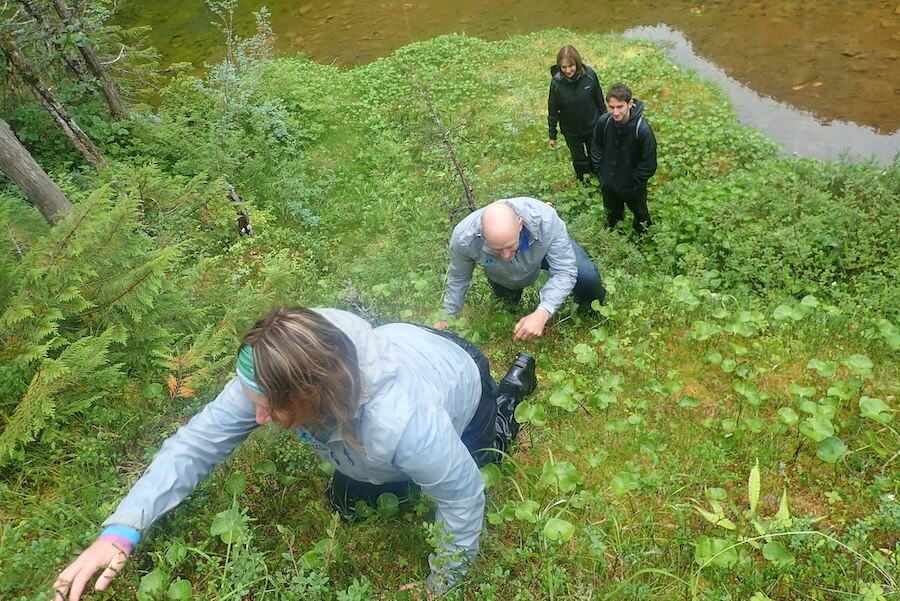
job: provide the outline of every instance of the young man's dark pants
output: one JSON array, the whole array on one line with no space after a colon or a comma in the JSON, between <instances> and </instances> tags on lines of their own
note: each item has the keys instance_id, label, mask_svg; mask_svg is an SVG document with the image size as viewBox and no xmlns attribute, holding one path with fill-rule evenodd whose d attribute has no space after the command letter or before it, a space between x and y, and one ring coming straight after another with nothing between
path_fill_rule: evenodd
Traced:
<instances>
[{"instance_id":1,"label":"young man's dark pants","mask_svg":"<svg viewBox=\"0 0 900 601\"><path fill-rule=\"evenodd\" d=\"M606 292L598 269L578 243L570 239L575 255L578 272L575 285L572 293L579 306L590 307L593 300L598 300L600 304L604 303ZM512 303L516 303L520 301L523 292L521 289L515 290L507 288L488 279L495 296ZM549 264L545 256L539 268L549 271Z\"/></svg>"},{"instance_id":2,"label":"young man's dark pants","mask_svg":"<svg viewBox=\"0 0 900 601\"><path fill-rule=\"evenodd\" d=\"M477 411L460 437L479 467L492 463L499 463L502 458L500 451L505 453L518 432L519 426L514 417L515 406L523 399L512 395L501 393L500 388L491 375L488 360L480 350L468 341L452 333L433 329L426 326L419 327L450 340L465 350L475 362L481 375L482 394ZM370 506L374 507L380 494L390 493L402 498L418 488L412 481L393 482L378 485L352 479L336 470L326 492L331 507L347 519L355 516L355 506L358 501L364 501Z\"/></svg>"},{"instance_id":3,"label":"young man's dark pants","mask_svg":"<svg viewBox=\"0 0 900 601\"><path fill-rule=\"evenodd\" d=\"M627 206L632 212L634 217L632 227L636 233L643 234L652 223L647 204L647 190L637 191L632 194L622 194L601 188L602 197L607 219L607 227L614 228L624 217L624 207Z\"/></svg>"},{"instance_id":4,"label":"young man's dark pants","mask_svg":"<svg viewBox=\"0 0 900 601\"><path fill-rule=\"evenodd\" d=\"M593 135L593 131L585 136L576 136L564 135L565 142L569 149L572 157L572 163L577 179L583 181L584 175L592 172L590 160L590 147Z\"/></svg>"}]
</instances>

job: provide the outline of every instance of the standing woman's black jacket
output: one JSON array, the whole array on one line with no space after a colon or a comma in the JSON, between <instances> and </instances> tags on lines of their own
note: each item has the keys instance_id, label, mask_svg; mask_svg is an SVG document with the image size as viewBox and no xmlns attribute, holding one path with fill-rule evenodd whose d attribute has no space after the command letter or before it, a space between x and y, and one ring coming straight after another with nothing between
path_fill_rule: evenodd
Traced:
<instances>
[{"instance_id":1,"label":"standing woman's black jacket","mask_svg":"<svg viewBox=\"0 0 900 601\"><path fill-rule=\"evenodd\" d=\"M606 112L606 108L599 79L594 70L587 65L583 65L583 73L570 80L563 76L557 64L551 67L551 81L548 99L548 118L549 140L557 140L557 123L559 123L563 135L586 137L591 135L599 117Z\"/></svg>"},{"instance_id":2,"label":"standing woman's black jacket","mask_svg":"<svg viewBox=\"0 0 900 601\"><path fill-rule=\"evenodd\" d=\"M598 120L591 145L591 164L600 181L602 189L618 194L631 196L646 190L648 180L657 170L657 148L655 136L650 125L643 118L644 103L635 98L629 121L623 125L617 124L608 113Z\"/></svg>"}]
</instances>

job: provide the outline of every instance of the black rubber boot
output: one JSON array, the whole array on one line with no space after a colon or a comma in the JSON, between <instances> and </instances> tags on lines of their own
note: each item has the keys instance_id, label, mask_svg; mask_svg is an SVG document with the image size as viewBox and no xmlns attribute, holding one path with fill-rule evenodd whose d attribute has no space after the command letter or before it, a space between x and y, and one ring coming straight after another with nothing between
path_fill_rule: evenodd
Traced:
<instances>
[{"instance_id":1,"label":"black rubber boot","mask_svg":"<svg viewBox=\"0 0 900 601\"><path fill-rule=\"evenodd\" d=\"M533 393L537 387L537 382L535 370L535 361L533 356L524 352L520 352L499 385L499 391L501 395L507 395L516 397L521 400Z\"/></svg>"}]
</instances>

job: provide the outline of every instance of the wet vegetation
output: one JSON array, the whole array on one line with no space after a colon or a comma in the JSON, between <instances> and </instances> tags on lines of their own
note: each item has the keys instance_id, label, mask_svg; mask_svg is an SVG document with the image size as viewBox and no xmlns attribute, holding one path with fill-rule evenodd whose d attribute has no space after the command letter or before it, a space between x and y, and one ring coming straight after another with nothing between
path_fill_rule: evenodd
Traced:
<instances>
[{"instance_id":1,"label":"wet vegetation","mask_svg":"<svg viewBox=\"0 0 900 601\"><path fill-rule=\"evenodd\" d=\"M544 337L526 346L538 357L540 388L516 413L526 425L503 469L485 469L489 509L480 558L453 599L867 599L897 599L900 568L900 432L897 425L900 321L900 161L891 165L828 163L778 158L774 144L738 122L719 90L668 62L659 47L614 37L551 30L492 43L455 34L408 46L370 64L345 71L299 58L268 60L260 37L204 77L178 76L163 91L159 109L136 110L113 126L98 118L92 129L109 162L98 174L84 170L50 123L23 108L10 123L29 132L30 149L72 200L77 212L52 229L8 182L0 192L3 252L0 256L0 462L0 598L49 599L55 573L95 538L97 529L164 439L230 379L238 337L267 307L283 302L348 307L375 321L433 322L440 303L450 230L468 208L423 92L449 128L479 202L525 194L553 202L605 276L610 299L595 315L564 306ZM400 585L426 575L429 501L384 498L355 525L336 520L322 495L328 476L292 435L263 427L187 501L154 527L104 599L395 599ZM575 43L606 84L625 80L644 102L659 143L660 167L649 192L655 226L647 238L605 229L599 194L572 181L567 153L546 146L547 64L564 43ZM476 278L455 330L480 344L496 366L507 365L519 348L508 335L519 315L492 301L485 279ZM256 235L238 237L227 183L243 195Z\"/></svg>"}]
</instances>

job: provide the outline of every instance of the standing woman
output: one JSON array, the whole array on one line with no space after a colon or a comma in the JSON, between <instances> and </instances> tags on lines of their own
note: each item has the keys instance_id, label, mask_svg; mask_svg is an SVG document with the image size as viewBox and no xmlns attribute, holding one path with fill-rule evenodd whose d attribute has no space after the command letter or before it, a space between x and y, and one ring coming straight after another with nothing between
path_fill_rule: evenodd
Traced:
<instances>
[{"instance_id":1,"label":"standing woman","mask_svg":"<svg viewBox=\"0 0 900 601\"><path fill-rule=\"evenodd\" d=\"M600 116L606 112L603 93L598 76L592 68L584 64L578 51L572 46L566 45L558 51L556 64L551 67L551 80L548 101L548 115L549 143L552 148L557 148L557 123L565 138L565 141L571 153L576 178L580 181L584 181L584 175L591 172L590 155L590 146L594 128Z\"/></svg>"},{"instance_id":2,"label":"standing woman","mask_svg":"<svg viewBox=\"0 0 900 601\"><path fill-rule=\"evenodd\" d=\"M519 428L513 416L516 404L536 386L533 357L522 352L499 386L493 381L484 355L465 340L450 334L406 323L392 323L375 328L361 318L339 309L279 308L261 319L243 339L237 357L237 375L211 403L166 441L145 472L106 522L98 539L61 573L54 584L58 601L79 601L88 582L100 571L95 588L102 591L121 568L146 531L168 511L183 501L256 427L270 422L291 431L337 469L326 494L333 508L349 517L360 499L373 504L381 493L404 494L414 483L437 502L436 518L447 535L430 559L431 573L424 585L427 596L442 594L460 580L478 551L484 512L484 485L478 466L497 459L508 444Z\"/></svg>"}]
</instances>

